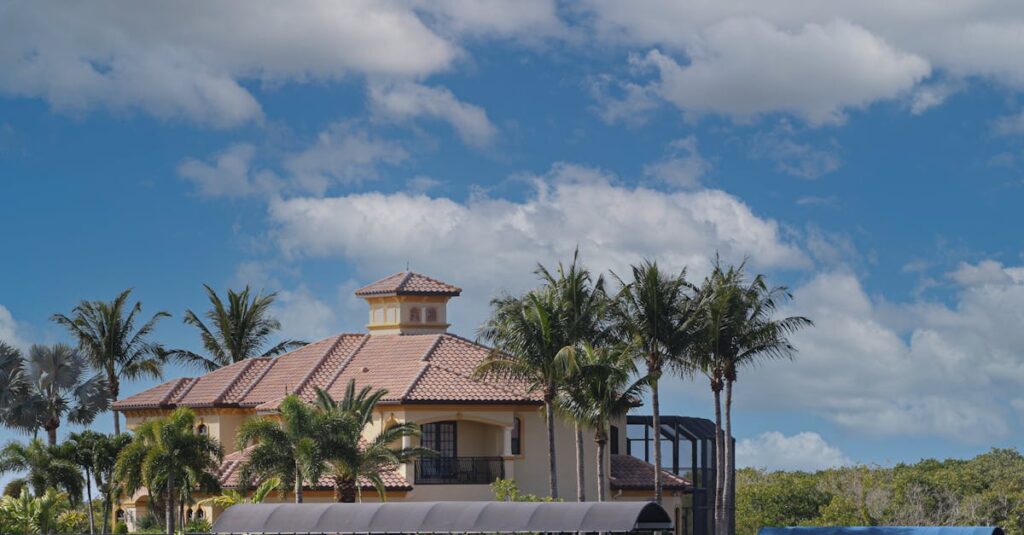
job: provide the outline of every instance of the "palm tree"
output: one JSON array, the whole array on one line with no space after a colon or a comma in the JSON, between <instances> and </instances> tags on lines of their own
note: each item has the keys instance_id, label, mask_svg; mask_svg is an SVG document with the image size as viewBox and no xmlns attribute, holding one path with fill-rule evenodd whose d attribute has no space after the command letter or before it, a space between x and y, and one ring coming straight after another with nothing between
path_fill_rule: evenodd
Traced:
<instances>
[{"instance_id":1,"label":"palm tree","mask_svg":"<svg viewBox=\"0 0 1024 535\"><path fill-rule=\"evenodd\" d=\"M782 286L770 287L762 274L746 282L743 265L723 268L718 262L702 286L701 293L706 296L700 346L702 358L700 366L711 379L716 407L716 446L720 460L716 463L717 481L721 490L716 498L716 520L721 522L721 533L731 533L733 518L734 457L731 428L731 409L734 384L738 378L738 369L751 366L767 359L791 359L797 351L788 338L800 329L814 325L809 318L794 316L778 319L774 317L781 303L792 298L787 288ZM725 394L723 427L720 394L723 389Z\"/></svg>"},{"instance_id":2,"label":"palm tree","mask_svg":"<svg viewBox=\"0 0 1024 535\"><path fill-rule=\"evenodd\" d=\"M73 461L83 470L85 477L85 487L87 496L89 528L90 535L95 532L95 522L93 508L92 487L93 473L95 462L96 450L103 438L103 434L88 430L80 433L72 433L68 438L67 442L73 454Z\"/></svg>"},{"instance_id":3,"label":"palm tree","mask_svg":"<svg viewBox=\"0 0 1024 535\"><path fill-rule=\"evenodd\" d=\"M103 522L101 532L105 534L110 533L109 524L113 512L114 498L121 492L121 486L115 475L117 458L120 454L132 441L132 436L126 433L115 435L105 435L101 434L94 444L93 452L93 473L96 483L96 487L102 499Z\"/></svg>"},{"instance_id":4,"label":"palm tree","mask_svg":"<svg viewBox=\"0 0 1024 535\"><path fill-rule=\"evenodd\" d=\"M182 494L182 488L198 482L210 482L223 456L222 448L215 439L195 432L195 413L187 408L179 408L166 417L153 418L145 421L134 430L132 442L121 452L116 462L115 478L121 482L126 493L130 494L144 486L152 493L159 489L166 508L165 517L167 533L175 533L175 500Z\"/></svg>"},{"instance_id":5,"label":"palm tree","mask_svg":"<svg viewBox=\"0 0 1024 535\"><path fill-rule=\"evenodd\" d=\"M277 355L307 344L296 340L285 340L260 353L273 333L281 328L280 323L269 315L270 308L277 294L252 294L248 285L240 292L228 289L226 304L209 285L204 286L212 308L203 315L211 323L208 327L193 310L185 310L184 322L199 329L203 346L210 357L205 357L186 350L175 350L170 352L170 356L183 361L199 365L209 371L252 357Z\"/></svg>"},{"instance_id":6,"label":"palm tree","mask_svg":"<svg viewBox=\"0 0 1024 535\"><path fill-rule=\"evenodd\" d=\"M685 356L692 341L690 332L696 320L695 303L688 291L691 287L685 280L685 270L676 276L668 275L661 270L655 261L646 260L639 265L631 266L632 280L627 283L613 273L622 287L615 301L614 310L616 330L622 342L633 348L637 359L644 362L651 391L652 423L656 435L660 434L660 414L659 381L666 367L674 367L685 372L688 368ZM661 447L654 447L654 473L655 501L660 503L662 496Z\"/></svg>"},{"instance_id":7,"label":"palm tree","mask_svg":"<svg viewBox=\"0 0 1024 535\"><path fill-rule=\"evenodd\" d=\"M65 445L59 446L48 446L38 439L32 439L27 445L17 442L9 442L0 452L0 473L21 472L25 474L21 479L24 483L23 487L31 487L36 496L43 496L48 488L60 489L73 497L81 497L83 485L81 473L75 461L73 449Z\"/></svg>"},{"instance_id":8,"label":"palm tree","mask_svg":"<svg viewBox=\"0 0 1024 535\"><path fill-rule=\"evenodd\" d=\"M98 413L108 410L111 401L105 378L100 374L86 376L89 371L87 358L66 344L57 344L52 346L32 345L27 359L21 363L22 384L19 388L19 395L7 410L5 425L33 433L41 428L46 430L50 445L56 445L57 431L63 419L76 424L90 424Z\"/></svg>"},{"instance_id":9,"label":"palm tree","mask_svg":"<svg viewBox=\"0 0 1024 535\"><path fill-rule=\"evenodd\" d=\"M594 431L594 438L597 448L597 465L598 501L606 501L605 489L607 482L605 471L606 449L611 421L624 415L637 404L648 384L648 376L635 379L636 367L632 352L629 348L617 347L606 347L596 348L589 344L584 344L580 360L580 368L567 387L558 397L559 410L568 415L574 420Z\"/></svg>"},{"instance_id":10,"label":"palm tree","mask_svg":"<svg viewBox=\"0 0 1024 535\"><path fill-rule=\"evenodd\" d=\"M272 477L261 482L257 487L251 496L248 497L240 491L232 489L224 490L223 494L219 496L208 498L199 502L200 505L208 503L212 504L224 509L234 505L246 503L248 504L261 503L266 499L269 494L278 488L281 484L281 478Z\"/></svg>"},{"instance_id":11,"label":"palm tree","mask_svg":"<svg viewBox=\"0 0 1024 535\"><path fill-rule=\"evenodd\" d=\"M554 425L554 401L561 386L576 369L574 351L565 336L566 330L560 321L558 296L547 288L529 292L521 297L505 296L491 301L492 315L480 330L479 336L495 347L480 363L472 375L477 378L494 378L525 383L529 392L540 392L544 403L548 442L549 488L551 498L558 499L557 470Z\"/></svg>"},{"instance_id":12,"label":"palm tree","mask_svg":"<svg viewBox=\"0 0 1024 535\"><path fill-rule=\"evenodd\" d=\"M538 265L536 273L545 283L545 287L556 295L558 323L564 330L562 337L566 340L568 350L575 351L584 343L599 344L606 335L606 314L608 299L605 292L603 275L593 279L588 269L579 262L579 253L578 248L574 253L571 264L565 266L560 262L555 276L542 265ZM576 453L577 501L581 502L585 501L585 487L583 449L583 432L580 422L574 422Z\"/></svg>"},{"instance_id":13,"label":"palm tree","mask_svg":"<svg viewBox=\"0 0 1024 535\"><path fill-rule=\"evenodd\" d=\"M333 431L324 447L328 465L334 481L336 502L362 501L360 480L365 479L373 485L382 500L386 499L386 490L382 474L412 460L416 456L433 453L432 450L419 447L393 446L402 443L405 438L419 435L418 427L411 423L399 423L386 428L369 441L362 438L365 428L372 423L375 407L387 393L385 389L374 391L371 386L365 386L357 392L355 381L351 380L348 384L344 396L340 401L336 401L324 390L318 388L316 405L334 424Z\"/></svg>"},{"instance_id":14,"label":"palm tree","mask_svg":"<svg viewBox=\"0 0 1024 535\"><path fill-rule=\"evenodd\" d=\"M155 314L136 330L135 324L141 314L142 304L137 302L129 308L128 301L132 289L126 289L111 301L82 301L72 311L72 315L54 314L51 319L67 328L78 341L79 350L85 353L91 365L105 374L111 399L115 401L119 397L121 381L149 378L160 379L165 358L163 347L148 340L158 320L170 315L162 311ZM119 413L113 410L115 435L120 433Z\"/></svg>"},{"instance_id":15,"label":"palm tree","mask_svg":"<svg viewBox=\"0 0 1024 535\"><path fill-rule=\"evenodd\" d=\"M26 488L22 488L19 497L4 496L0 503L0 524L4 532L26 534L51 534L57 531L59 515L68 509L69 503L66 495L53 489L48 489L43 495L33 498Z\"/></svg>"},{"instance_id":16,"label":"palm tree","mask_svg":"<svg viewBox=\"0 0 1024 535\"><path fill-rule=\"evenodd\" d=\"M241 449L255 444L242 468L241 479L246 484L253 476L263 479L277 476L283 483L294 485L295 503L302 503L304 481L316 485L326 468L326 463L320 443L328 437L331 431L323 415L296 395L292 394L284 399L280 407L280 421L265 417L249 418L239 428L236 441Z\"/></svg>"}]
</instances>

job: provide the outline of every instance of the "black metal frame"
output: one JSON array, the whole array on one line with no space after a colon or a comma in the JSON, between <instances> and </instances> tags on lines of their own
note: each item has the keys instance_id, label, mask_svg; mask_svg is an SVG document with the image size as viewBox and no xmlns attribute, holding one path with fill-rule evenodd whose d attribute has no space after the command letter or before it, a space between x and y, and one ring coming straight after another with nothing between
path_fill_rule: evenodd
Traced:
<instances>
[{"instance_id":1,"label":"black metal frame","mask_svg":"<svg viewBox=\"0 0 1024 535\"><path fill-rule=\"evenodd\" d=\"M502 457L425 457L416 459L414 463L415 475L414 484L419 485L442 484L490 484L499 478L504 478L504 461Z\"/></svg>"}]
</instances>

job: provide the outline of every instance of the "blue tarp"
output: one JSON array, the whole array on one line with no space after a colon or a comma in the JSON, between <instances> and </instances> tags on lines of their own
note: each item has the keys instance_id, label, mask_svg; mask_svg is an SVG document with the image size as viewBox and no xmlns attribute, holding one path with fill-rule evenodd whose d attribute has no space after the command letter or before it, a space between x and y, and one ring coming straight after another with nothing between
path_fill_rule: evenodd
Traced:
<instances>
[{"instance_id":1,"label":"blue tarp","mask_svg":"<svg viewBox=\"0 0 1024 535\"><path fill-rule=\"evenodd\" d=\"M879 526L877 527L767 527L759 529L759 535L1004 535L1002 529L997 527L926 527L904 526Z\"/></svg>"}]
</instances>

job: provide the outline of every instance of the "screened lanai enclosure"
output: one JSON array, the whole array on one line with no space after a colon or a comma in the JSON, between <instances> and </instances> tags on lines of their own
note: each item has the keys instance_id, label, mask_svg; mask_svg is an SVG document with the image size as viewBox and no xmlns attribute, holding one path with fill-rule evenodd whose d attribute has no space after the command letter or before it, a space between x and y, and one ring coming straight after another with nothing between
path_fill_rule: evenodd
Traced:
<instances>
[{"instance_id":1,"label":"screened lanai enclosure","mask_svg":"<svg viewBox=\"0 0 1024 535\"><path fill-rule=\"evenodd\" d=\"M213 526L212 532L222 534L415 534L552 533L628 533L670 531L674 528L670 515L654 502L584 502L580 503L544 502L387 502L379 503L241 504L225 509Z\"/></svg>"},{"instance_id":2,"label":"screened lanai enclosure","mask_svg":"<svg viewBox=\"0 0 1024 535\"><path fill-rule=\"evenodd\" d=\"M687 527L686 532L695 535L709 535L714 533L715 459L715 425L711 420L693 417L661 415L660 420L660 433L653 428L653 417L645 415L629 415L627 419L627 454L653 464L655 443L661 446L662 468L692 482L692 507L688 518L678 519L679 524Z\"/></svg>"}]
</instances>

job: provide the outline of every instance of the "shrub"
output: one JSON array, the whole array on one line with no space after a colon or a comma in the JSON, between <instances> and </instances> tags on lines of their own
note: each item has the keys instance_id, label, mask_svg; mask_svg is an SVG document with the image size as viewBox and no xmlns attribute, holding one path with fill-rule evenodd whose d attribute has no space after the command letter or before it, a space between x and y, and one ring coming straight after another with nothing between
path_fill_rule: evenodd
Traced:
<instances>
[{"instance_id":1,"label":"shrub","mask_svg":"<svg viewBox=\"0 0 1024 535\"><path fill-rule=\"evenodd\" d=\"M113 533L117 535L125 535L129 533L128 526L123 522L117 522L113 529Z\"/></svg>"}]
</instances>

